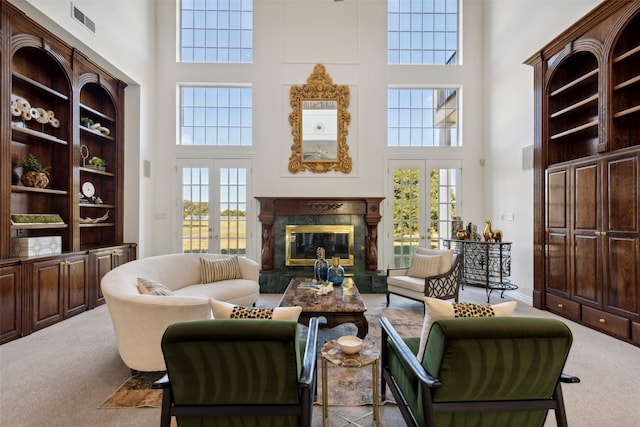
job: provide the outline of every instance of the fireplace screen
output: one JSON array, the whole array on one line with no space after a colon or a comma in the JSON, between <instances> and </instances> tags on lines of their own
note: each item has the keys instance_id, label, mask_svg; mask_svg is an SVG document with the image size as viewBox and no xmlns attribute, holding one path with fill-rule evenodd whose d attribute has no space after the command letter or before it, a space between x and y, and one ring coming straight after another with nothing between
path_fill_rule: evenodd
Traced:
<instances>
[{"instance_id":1,"label":"fireplace screen","mask_svg":"<svg viewBox=\"0 0 640 427\"><path fill-rule=\"evenodd\" d=\"M325 256L328 260L336 256L340 257L340 264L344 266L353 266L354 260L354 225L287 225L286 230L286 266L300 266L313 265L315 261L317 248L322 247L325 249Z\"/></svg>"}]
</instances>

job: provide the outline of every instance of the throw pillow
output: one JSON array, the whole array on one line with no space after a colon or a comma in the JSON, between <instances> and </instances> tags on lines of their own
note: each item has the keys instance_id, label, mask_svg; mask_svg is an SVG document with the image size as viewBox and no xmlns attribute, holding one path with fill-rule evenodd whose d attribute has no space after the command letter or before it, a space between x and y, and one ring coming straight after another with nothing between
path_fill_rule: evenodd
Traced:
<instances>
[{"instance_id":1,"label":"throw pillow","mask_svg":"<svg viewBox=\"0 0 640 427\"><path fill-rule=\"evenodd\" d=\"M418 360L422 361L427 340L432 323L438 320L453 318L470 317L510 317L515 310L517 302L513 301L492 305L465 303L454 303L430 297L425 297L425 315L420 340L419 351L417 355Z\"/></svg>"},{"instance_id":2,"label":"throw pillow","mask_svg":"<svg viewBox=\"0 0 640 427\"><path fill-rule=\"evenodd\" d=\"M237 256L218 259L210 259L200 258L202 283L204 284L224 280L240 279L242 278L239 261Z\"/></svg>"},{"instance_id":3,"label":"throw pillow","mask_svg":"<svg viewBox=\"0 0 640 427\"><path fill-rule=\"evenodd\" d=\"M415 254L424 255L429 255L434 256L436 255L441 256L440 273L438 274L443 274L448 272L451 267L453 263L454 257L455 254L453 250L443 250L418 247Z\"/></svg>"},{"instance_id":4,"label":"throw pillow","mask_svg":"<svg viewBox=\"0 0 640 427\"><path fill-rule=\"evenodd\" d=\"M238 306L233 304L209 298L212 309L214 319L221 319L248 318L255 318L279 320L290 320L297 321L302 310L301 306L268 308L248 307Z\"/></svg>"},{"instance_id":5,"label":"throw pillow","mask_svg":"<svg viewBox=\"0 0 640 427\"><path fill-rule=\"evenodd\" d=\"M167 287L159 282L148 279L142 278L137 278L137 285L138 289L141 294L158 295L166 296L175 294Z\"/></svg>"},{"instance_id":6,"label":"throw pillow","mask_svg":"<svg viewBox=\"0 0 640 427\"><path fill-rule=\"evenodd\" d=\"M440 274L440 270L441 256L422 255L416 254L412 256L412 257L407 275L416 278L424 278L426 277Z\"/></svg>"}]
</instances>

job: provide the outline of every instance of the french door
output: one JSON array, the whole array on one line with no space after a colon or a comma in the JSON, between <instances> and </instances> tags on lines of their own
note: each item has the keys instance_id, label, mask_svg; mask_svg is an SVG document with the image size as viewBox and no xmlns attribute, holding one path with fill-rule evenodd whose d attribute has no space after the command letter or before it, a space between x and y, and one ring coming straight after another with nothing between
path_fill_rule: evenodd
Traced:
<instances>
[{"instance_id":1,"label":"french door","mask_svg":"<svg viewBox=\"0 0 640 427\"><path fill-rule=\"evenodd\" d=\"M181 213L177 216L179 220L176 244L180 252L236 254L253 258L255 254L249 253L255 245L249 244L255 224L252 199L250 192L250 161L246 159L179 159L178 164L178 183Z\"/></svg>"},{"instance_id":2,"label":"french door","mask_svg":"<svg viewBox=\"0 0 640 427\"><path fill-rule=\"evenodd\" d=\"M385 221L384 255L389 268L408 267L412 256L418 247L441 248L441 238L449 238L451 234L451 222L454 216L458 215L458 205L460 160L393 159L388 161L387 178L386 211L393 214L393 219Z\"/></svg>"}]
</instances>

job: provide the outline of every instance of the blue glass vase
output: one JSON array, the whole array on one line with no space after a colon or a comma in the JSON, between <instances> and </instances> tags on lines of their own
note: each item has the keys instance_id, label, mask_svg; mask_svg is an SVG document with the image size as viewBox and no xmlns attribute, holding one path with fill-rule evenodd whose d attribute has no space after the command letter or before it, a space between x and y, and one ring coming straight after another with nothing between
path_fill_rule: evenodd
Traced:
<instances>
[{"instance_id":1,"label":"blue glass vase","mask_svg":"<svg viewBox=\"0 0 640 427\"><path fill-rule=\"evenodd\" d=\"M323 247L318 247L316 252L317 258L314 264L314 279L319 280L323 280L323 281L327 280L328 264L327 260L325 258L325 251Z\"/></svg>"},{"instance_id":2,"label":"blue glass vase","mask_svg":"<svg viewBox=\"0 0 640 427\"><path fill-rule=\"evenodd\" d=\"M327 275L327 281L332 282L335 286L339 286L343 283L344 277L344 268L339 264L340 258L338 257L332 257L332 265L328 268Z\"/></svg>"}]
</instances>

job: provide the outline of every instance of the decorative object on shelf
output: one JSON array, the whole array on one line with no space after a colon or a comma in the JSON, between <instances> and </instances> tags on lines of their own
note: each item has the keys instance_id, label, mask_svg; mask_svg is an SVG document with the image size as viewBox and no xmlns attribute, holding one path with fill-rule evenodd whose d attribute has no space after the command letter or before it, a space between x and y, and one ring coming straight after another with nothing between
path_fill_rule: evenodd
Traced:
<instances>
[{"instance_id":1,"label":"decorative object on shelf","mask_svg":"<svg viewBox=\"0 0 640 427\"><path fill-rule=\"evenodd\" d=\"M62 250L62 240L61 236L42 236L40 237L17 237L11 239L11 256L16 257L43 256L43 255L60 254Z\"/></svg>"},{"instance_id":2,"label":"decorative object on shelf","mask_svg":"<svg viewBox=\"0 0 640 427\"><path fill-rule=\"evenodd\" d=\"M107 163L102 158L94 156L89 161L89 165L87 165L87 167L97 169L95 170L105 171Z\"/></svg>"},{"instance_id":3,"label":"decorative object on shelf","mask_svg":"<svg viewBox=\"0 0 640 427\"><path fill-rule=\"evenodd\" d=\"M478 241L482 240L482 239L477 230L477 225L474 224L470 222L467 224L466 231L467 239L469 240Z\"/></svg>"},{"instance_id":4,"label":"decorative object on shelf","mask_svg":"<svg viewBox=\"0 0 640 427\"><path fill-rule=\"evenodd\" d=\"M11 225L17 225L24 224L22 225L33 224L65 224L62 218L59 214L31 214L28 213L24 214L11 214Z\"/></svg>"},{"instance_id":5,"label":"decorative object on shelf","mask_svg":"<svg viewBox=\"0 0 640 427\"><path fill-rule=\"evenodd\" d=\"M459 216L453 216L452 220L451 229L451 238L459 238L457 234L459 230L464 229L463 221L461 217Z\"/></svg>"},{"instance_id":6,"label":"decorative object on shelf","mask_svg":"<svg viewBox=\"0 0 640 427\"><path fill-rule=\"evenodd\" d=\"M30 103L25 99L12 95L10 106L11 115L15 117L21 117L23 121L32 120L32 119L41 124L49 124L56 129L60 126L60 121L55 117L55 113L51 110L46 110L40 107L32 107Z\"/></svg>"},{"instance_id":7,"label":"decorative object on shelf","mask_svg":"<svg viewBox=\"0 0 640 427\"><path fill-rule=\"evenodd\" d=\"M21 182L27 187L42 188L46 188L49 183L49 171L50 167L43 167L32 153L26 157L19 161L16 165L17 168L22 168Z\"/></svg>"},{"instance_id":8,"label":"decorative object on shelf","mask_svg":"<svg viewBox=\"0 0 640 427\"><path fill-rule=\"evenodd\" d=\"M345 272L344 274L344 269L340 264L340 257L334 256L332 259L332 265L328 268L327 273L327 280L337 286L341 285L343 283Z\"/></svg>"},{"instance_id":9,"label":"decorative object on shelf","mask_svg":"<svg viewBox=\"0 0 640 427\"><path fill-rule=\"evenodd\" d=\"M94 224L105 221L108 219L110 210L109 212L108 210L104 215L98 218L90 218L92 217L80 218L79 220L81 224Z\"/></svg>"},{"instance_id":10,"label":"decorative object on shelf","mask_svg":"<svg viewBox=\"0 0 640 427\"><path fill-rule=\"evenodd\" d=\"M102 134L104 135L108 135L110 134L110 130L99 123L94 122L91 118L87 117L81 117L80 121L81 125L87 128L96 133Z\"/></svg>"},{"instance_id":11,"label":"decorative object on shelf","mask_svg":"<svg viewBox=\"0 0 640 427\"><path fill-rule=\"evenodd\" d=\"M464 229L458 229L456 232L455 237L456 239L461 240L465 240L467 237L467 231Z\"/></svg>"},{"instance_id":12,"label":"decorative object on shelf","mask_svg":"<svg viewBox=\"0 0 640 427\"><path fill-rule=\"evenodd\" d=\"M87 168L94 169L102 171L106 171L106 166L107 164L105 160L99 157L95 156L91 157L87 162L90 154L87 145L82 144L80 148L81 157L83 158L82 166Z\"/></svg>"},{"instance_id":13,"label":"decorative object on shelf","mask_svg":"<svg viewBox=\"0 0 640 427\"><path fill-rule=\"evenodd\" d=\"M350 98L349 86L343 85L336 85L325 71L324 65L318 63L304 85L292 86L290 90L290 105L292 109L289 118L293 140L288 168L291 173L295 173L306 170L316 173L325 173L331 171L339 171L345 173L350 173L352 169L352 160L348 153L349 147L347 143L348 126L351 119L348 109Z\"/></svg>"},{"instance_id":14,"label":"decorative object on shelf","mask_svg":"<svg viewBox=\"0 0 640 427\"><path fill-rule=\"evenodd\" d=\"M320 280L325 281L327 280L328 264L327 260L325 258L325 249L322 247L317 247L316 254L317 258L314 264L314 280Z\"/></svg>"},{"instance_id":15,"label":"decorative object on shelf","mask_svg":"<svg viewBox=\"0 0 640 427\"><path fill-rule=\"evenodd\" d=\"M502 240L503 234L501 230L493 230L492 227L491 220L487 219L486 221L485 219L485 224L486 224L483 235L486 242L502 242Z\"/></svg>"}]
</instances>

